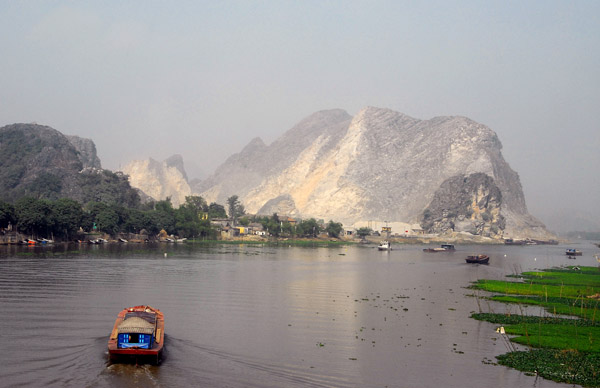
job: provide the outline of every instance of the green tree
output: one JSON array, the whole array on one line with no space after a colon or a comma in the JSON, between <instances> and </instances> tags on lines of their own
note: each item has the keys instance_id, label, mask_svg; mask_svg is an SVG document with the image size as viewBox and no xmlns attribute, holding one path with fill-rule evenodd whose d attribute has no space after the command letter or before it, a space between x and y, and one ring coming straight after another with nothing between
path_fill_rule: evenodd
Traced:
<instances>
[{"instance_id":1,"label":"green tree","mask_svg":"<svg viewBox=\"0 0 600 388\"><path fill-rule=\"evenodd\" d=\"M18 229L27 233L28 234L38 236L40 235L47 236L52 225L51 212L51 207L49 201L45 200L40 200L30 197L23 197L15 203L15 209Z\"/></svg>"},{"instance_id":2,"label":"green tree","mask_svg":"<svg viewBox=\"0 0 600 388\"><path fill-rule=\"evenodd\" d=\"M291 236L292 234L293 229L291 223L287 222L284 222L280 224L281 226L281 231L283 235Z\"/></svg>"},{"instance_id":3,"label":"green tree","mask_svg":"<svg viewBox=\"0 0 600 388\"><path fill-rule=\"evenodd\" d=\"M117 205L111 205L101 202L90 202L87 206L91 219L95 225L97 231L101 231L110 235L116 235L120 230L120 223L119 210Z\"/></svg>"},{"instance_id":4,"label":"green tree","mask_svg":"<svg viewBox=\"0 0 600 388\"><path fill-rule=\"evenodd\" d=\"M53 233L58 237L62 237L68 240L70 238L76 233L81 225L83 217L83 210L80 203L74 200L66 198L62 198L51 203L51 211L53 222Z\"/></svg>"},{"instance_id":5,"label":"green tree","mask_svg":"<svg viewBox=\"0 0 600 388\"><path fill-rule=\"evenodd\" d=\"M343 226L341 223L337 223L332 220L331 219L325 229L330 237L338 238L343 230Z\"/></svg>"},{"instance_id":6,"label":"green tree","mask_svg":"<svg viewBox=\"0 0 600 388\"><path fill-rule=\"evenodd\" d=\"M127 209L122 220L121 231L124 232L137 234L143 229L147 229L149 225L149 218L146 212L136 209Z\"/></svg>"},{"instance_id":7,"label":"green tree","mask_svg":"<svg viewBox=\"0 0 600 388\"><path fill-rule=\"evenodd\" d=\"M119 224L119 217L117 212L115 208L107 206L96 215L96 219L97 229L110 235L115 235L120 231Z\"/></svg>"},{"instance_id":8,"label":"green tree","mask_svg":"<svg viewBox=\"0 0 600 388\"><path fill-rule=\"evenodd\" d=\"M16 220L16 215L14 206L8 202L0 201L0 228L6 228L10 224L15 224Z\"/></svg>"},{"instance_id":9,"label":"green tree","mask_svg":"<svg viewBox=\"0 0 600 388\"><path fill-rule=\"evenodd\" d=\"M237 195L233 195L227 199L228 211L229 217L233 220L233 224L236 225L236 222L237 218L245 214L245 210L243 205L241 204Z\"/></svg>"},{"instance_id":10,"label":"green tree","mask_svg":"<svg viewBox=\"0 0 600 388\"><path fill-rule=\"evenodd\" d=\"M189 209L192 209L198 214L202 212L208 212L208 206L206 200L205 200L200 196L186 196L184 206Z\"/></svg>"},{"instance_id":11,"label":"green tree","mask_svg":"<svg viewBox=\"0 0 600 388\"><path fill-rule=\"evenodd\" d=\"M372 229L368 227L362 227L357 230L357 234L359 237L364 239L364 238L372 233Z\"/></svg>"},{"instance_id":12,"label":"green tree","mask_svg":"<svg viewBox=\"0 0 600 388\"><path fill-rule=\"evenodd\" d=\"M209 219L222 218L220 219L227 218L227 214L223 205L218 204L214 202L212 202L208 207L208 213Z\"/></svg>"},{"instance_id":13,"label":"green tree","mask_svg":"<svg viewBox=\"0 0 600 388\"><path fill-rule=\"evenodd\" d=\"M271 218L266 216L262 217L255 217L255 221L261 223L265 231L270 235L277 237L281 234L282 226L276 213L275 212Z\"/></svg>"},{"instance_id":14,"label":"green tree","mask_svg":"<svg viewBox=\"0 0 600 388\"><path fill-rule=\"evenodd\" d=\"M167 199L156 202L155 206L155 210L153 216L153 221L158 230L164 229L168 234L176 234L176 215L172 205L169 197L165 198Z\"/></svg>"},{"instance_id":15,"label":"green tree","mask_svg":"<svg viewBox=\"0 0 600 388\"><path fill-rule=\"evenodd\" d=\"M307 220L303 220L297 227L297 233L305 237L317 237L320 232L320 226L314 218Z\"/></svg>"},{"instance_id":16,"label":"green tree","mask_svg":"<svg viewBox=\"0 0 600 388\"><path fill-rule=\"evenodd\" d=\"M190 201L185 204L179 207L175 212L175 221L176 219L175 227L177 234L181 237L193 237L199 234L199 226L200 220L199 215L199 211L196 205ZM189 198L191 197L186 197L186 201Z\"/></svg>"}]
</instances>

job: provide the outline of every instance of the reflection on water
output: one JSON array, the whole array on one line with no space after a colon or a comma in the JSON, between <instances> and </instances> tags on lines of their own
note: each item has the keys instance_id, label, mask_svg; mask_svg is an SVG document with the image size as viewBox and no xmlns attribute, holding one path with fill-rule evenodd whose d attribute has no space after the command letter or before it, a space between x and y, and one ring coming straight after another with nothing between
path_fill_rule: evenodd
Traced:
<instances>
[{"instance_id":1,"label":"reflection on water","mask_svg":"<svg viewBox=\"0 0 600 388\"><path fill-rule=\"evenodd\" d=\"M527 386L548 387L562 385L529 377L508 368L481 363L507 351L490 324L468 319L470 313L478 310L501 312L508 307L469 296L474 292L464 288L479 278L499 279L528 269L575 264L564 256L564 246L511 247L507 246L464 246L451 253L424 253L421 246L397 246L389 253L366 247L316 248L245 246L149 245L117 244L104 246L0 247L0 309L4 317L0 326L0 385L4 386L111 387L193 386L208 387L402 387ZM164 361L161 366L109 364L105 346L116 315L123 307L147 303L165 312L166 346ZM579 265L596 265L593 244L578 246L585 254L575 262ZM465 264L465 255L485 252L491 258L489 266Z\"/></svg>"}]
</instances>

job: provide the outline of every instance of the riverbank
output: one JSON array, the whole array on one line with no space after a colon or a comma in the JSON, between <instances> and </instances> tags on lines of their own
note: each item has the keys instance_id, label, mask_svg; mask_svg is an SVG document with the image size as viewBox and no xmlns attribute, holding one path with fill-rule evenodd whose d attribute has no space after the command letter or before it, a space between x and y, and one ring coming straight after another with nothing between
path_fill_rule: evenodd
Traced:
<instances>
[{"instance_id":1,"label":"riverbank","mask_svg":"<svg viewBox=\"0 0 600 388\"><path fill-rule=\"evenodd\" d=\"M242 235L216 239L189 238L184 242L202 243L247 244L302 245L312 246L317 245L369 244L379 245L384 240L389 241L394 245L412 244L417 245L463 244L478 245L503 245L505 240L469 234L464 232L458 233L454 232L441 235L414 235L402 236L398 235L387 237L383 235L379 236L366 236L363 240L356 235L343 236L335 238L324 235L312 238L282 237L251 235ZM114 236L101 233L88 233L79 235L76 241L54 241L58 243L86 243L100 240L104 243L132 243L167 242L182 243L174 237L170 239L153 237L145 234L139 234L125 233ZM20 233L13 232L0 235L0 245L7 245L22 244L22 241L35 240L29 236ZM540 241L536 244L551 243Z\"/></svg>"}]
</instances>

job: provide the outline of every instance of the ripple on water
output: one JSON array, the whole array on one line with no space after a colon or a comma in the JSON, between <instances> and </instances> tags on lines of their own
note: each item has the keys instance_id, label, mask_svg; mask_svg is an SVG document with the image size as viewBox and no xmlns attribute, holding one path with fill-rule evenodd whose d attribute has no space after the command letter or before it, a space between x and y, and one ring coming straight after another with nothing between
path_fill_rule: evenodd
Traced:
<instances>
[{"instance_id":1,"label":"ripple on water","mask_svg":"<svg viewBox=\"0 0 600 388\"><path fill-rule=\"evenodd\" d=\"M462 249L451 255L425 255L419 247L407 247L387 253L355 247L341 249L301 248L158 246L152 249L133 247L79 247L80 253L0 250L0 310L6 318L0 324L0 381L7 386L106 387L174 386L227 387L322 387L399 386L448 387L481 386L500 381L506 386L532 385L535 380L513 370L480 363L503 352L491 325L467 318L477 308L476 298L464 297L470 292L462 288L478 278L501 278L516 271L565 263L564 249L489 247L490 266L465 266ZM164 360L161 366L109 364L107 354L107 340L117 314L123 307L147 303L165 312L167 337ZM537 386L564 386L544 381Z\"/></svg>"}]
</instances>

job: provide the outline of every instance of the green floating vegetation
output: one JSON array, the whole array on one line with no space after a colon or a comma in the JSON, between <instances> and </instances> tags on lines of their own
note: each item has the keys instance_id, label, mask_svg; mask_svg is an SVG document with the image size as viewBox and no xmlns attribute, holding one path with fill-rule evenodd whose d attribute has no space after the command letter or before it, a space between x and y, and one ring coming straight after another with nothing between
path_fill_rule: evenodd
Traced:
<instances>
[{"instance_id":1,"label":"green floating vegetation","mask_svg":"<svg viewBox=\"0 0 600 388\"><path fill-rule=\"evenodd\" d=\"M489 299L509 303L538 305L554 316L530 316L514 314L499 314L485 313L473 314L472 318L502 325L506 334L511 335L510 341L530 347L528 351L513 351L497 357L500 363L533 375L537 375L551 380L586 386L600 386L600 294L600 271L594 267L569 267L565 269L552 269L536 272L526 272L515 277L521 281L478 280L472 287L473 288L503 295L492 295ZM573 318L558 317L557 314L573 316Z\"/></svg>"},{"instance_id":2,"label":"green floating vegetation","mask_svg":"<svg viewBox=\"0 0 600 388\"><path fill-rule=\"evenodd\" d=\"M550 269L538 272L526 272L518 276L522 281L478 280L471 288L478 289L494 293L500 293L504 295L494 295L489 299L509 303L516 303L542 306L550 313L577 316L584 319L600 319L598 311L600 307L600 299L588 297L600 294L600 271L594 267L568 267L568 269Z\"/></svg>"},{"instance_id":3,"label":"green floating vegetation","mask_svg":"<svg viewBox=\"0 0 600 388\"><path fill-rule=\"evenodd\" d=\"M584 353L573 350L533 349L528 351L517 351L498 356L497 357L499 364L511 367L525 372L532 375L536 374L546 379L573 384L577 384L589 387L597 387L600 383L600 354L596 353Z\"/></svg>"}]
</instances>

